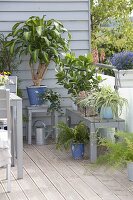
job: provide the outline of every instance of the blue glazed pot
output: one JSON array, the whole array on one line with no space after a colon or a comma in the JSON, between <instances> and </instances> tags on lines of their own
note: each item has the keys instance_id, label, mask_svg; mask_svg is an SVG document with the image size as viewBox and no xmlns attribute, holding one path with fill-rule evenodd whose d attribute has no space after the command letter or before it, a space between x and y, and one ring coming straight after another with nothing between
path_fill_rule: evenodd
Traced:
<instances>
[{"instance_id":1,"label":"blue glazed pot","mask_svg":"<svg viewBox=\"0 0 133 200\"><path fill-rule=\"evenodd\" d=\"M47 86L29 86L31 87L27 87L27 91L29 99L30 105L42 105L44 103L42 99L40 98L40 94L44 94L47 88Z\"/></svg>"},{"instance_id":2,"label":"blue glazed pot","mask_svg":"<svg viewBox=\"0 0 133 200\"><path fill-rule=\"evenodd\" d=\"M112 119L113 117L113 113L111 107L103 107L102 109L101 107L100 113L100 117L104 119Z\"/></svg>"},{"instance_id":3,"label":"blue glazed pot","mask_svg":"<svg viewBox=\"0 0 133 200\"><path fill-rule=\"evenodd\" d=\"M75 160L78 159L82 159L84 155L84 144L82 143L83 144L78 143L80 144L72 143L71 146L72 155Z\"/></svg>"}]
</instances>

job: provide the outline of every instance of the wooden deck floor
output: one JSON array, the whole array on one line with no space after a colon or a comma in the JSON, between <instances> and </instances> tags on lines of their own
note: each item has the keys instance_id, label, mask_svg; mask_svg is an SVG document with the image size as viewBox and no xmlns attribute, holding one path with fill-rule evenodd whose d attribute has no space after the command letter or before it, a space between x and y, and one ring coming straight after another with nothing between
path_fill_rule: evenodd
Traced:
<instances>
[{"instance_id":1,"label":"wooden deck floor","mask_svg":"<svg viewBox=\"0 0 133 200\"><path fill-rule=\"evenodd\" d=\"M116 171L109 171L105 169L101 168L96 169L90 164L88 158L81 161L76 161L72 159L69 153L60 152L55 149L55 144L52 144L43 146L29 145L24 145L24 178L20 180L16 180L16 169L14 166L12 169L12 193L5 193L6 184L5 177L5 169L0 169L0 180L2 180L0 183L0 200L58 200L97 200L133 200L133 182L128 181L126 172Z\"/></svg>"}]
</instances>

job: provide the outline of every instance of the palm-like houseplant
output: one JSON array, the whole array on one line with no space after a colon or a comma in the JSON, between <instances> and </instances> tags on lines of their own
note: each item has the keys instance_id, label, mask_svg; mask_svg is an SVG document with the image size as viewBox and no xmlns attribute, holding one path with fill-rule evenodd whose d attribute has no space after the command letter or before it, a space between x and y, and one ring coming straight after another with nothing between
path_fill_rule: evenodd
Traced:
<instances>
[{"instance_id":1,"label":"palm-like houseplant","mask_svg":"<svg viewBox=\"0 0 133 200\"><path fill-rule=\"evenodd\" d=\"M82 106L87 107L91 106L94 107L97 112L100 111L100 114L101 118L111 118L119 116L121 114L123 106L126 104L127 104L127 100L119 95L117 91L113 90L111 87L107 86L103 86L98 90L90 94L83 100L79 102Z\"/></svg>"},{"instance_id":2,"label":"palm-like houseplant","mask_svg":"<svg viewBox=\"0 0 133 200\"><path fill-rule=\"evenodd\" d=\"M70 35L67 30L63 25L62 23L54 19L46 20L45 15L41 18L37 16L33 16L23 22L19 22L14 25L12 29L12 32L7 37L12 39L6 44L10 47L10 51L13 55L16 49L20 57L22 55L30 55L29 64L31 70L32 78L34 85L38 86L41 82L50 62L53 61L57 64L60 64L60 57L62 52L67 52L69 48L69 44L68 41L70 39ZM38 65L37 70L34 68L34 64L37 63L38 61ZM63 37L64 32L68 34L68 37Z\"/></svg>"},{"instance_id":3,"label":"palm-like houseplant","mask_svg":"<svg viewBox=\"0 0 133 200\"><path fill-rule=\"evenodd\" d=\"M61 149L64 148L66 150L70 149L71 146L71 148L72 154L74 158L75 159L79 159L83 157L84 155L84 144L86 144L88 142L89 138L89 132L87 127L81 122L74 127L75 128L70 128L68 125L63 122L60 122L58 125L58 130L57 143L56 145L57 149Z\"/></svg>"},{"instance_id":4,"label":"palm-like houseplant","mask_svg":"<svg viewBox=\"0 0 133 200\"><path fill-rule=\"evenodd\" d=\"M37 16L33 16L23 22L19 22L14 25L12 29L12 31L7 37L9 41L6 45L10 47L10 51L12 55L17 52L19 56L25 55L29 56L29 65L31 72L33 84L37 87L27 87L27 90L31 106L32 105L41 104L41 100L39 98L39 94L44 92L46 90L46 86L43 86L39 87L51 61L52 61L59 65L61 64L61 54L68 51L69 49L69 43L70 35L66 28L64 28L63 24L57 20L52 19L48 20L46 20L45 15L41 18ZM36 66L36 62L37 64L39 66ZM63 33L68 33L66 34Z\"/></svg>"}]
</instances>

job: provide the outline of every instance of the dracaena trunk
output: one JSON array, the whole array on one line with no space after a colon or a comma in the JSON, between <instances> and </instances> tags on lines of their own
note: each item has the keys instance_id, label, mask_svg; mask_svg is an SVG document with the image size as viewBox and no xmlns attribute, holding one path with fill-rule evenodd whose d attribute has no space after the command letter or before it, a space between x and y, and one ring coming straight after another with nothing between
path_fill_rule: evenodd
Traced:
<instances>
[{"instance_id":1,"label":"dracaena trunk","mask_svg":"<svg viewBox=\"0 0 133 200\"><path fill-rule=\"evenodd\" d=\"M37 70L34 69L33 64L29 66L31 67L32 80L35 86L40 86L41 84L41 82L47 70L48 67L49 66L43 63L39 63L38 68Z\"/></svg>"}]
</instances>

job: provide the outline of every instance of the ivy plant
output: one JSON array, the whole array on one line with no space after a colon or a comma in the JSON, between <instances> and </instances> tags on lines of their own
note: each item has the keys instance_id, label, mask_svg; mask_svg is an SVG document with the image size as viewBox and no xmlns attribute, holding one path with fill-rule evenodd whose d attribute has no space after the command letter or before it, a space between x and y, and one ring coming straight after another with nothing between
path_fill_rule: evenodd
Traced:
<instances>
[{"instance_id":1,"label":"ivy plant","mask_svg":"<svg viewBox=\"0 0 133 200\"><path fill-rule=\"evenodd\" d=\"M47 101L49 101L50 105L49 106L48 111L55 111L62 112L60 98L61 100L61 96L58 92L51 90L53 89L47 89L45 93L44 94L40 94L40 97L44 103Z\"/></svg>"}]
</instances>

